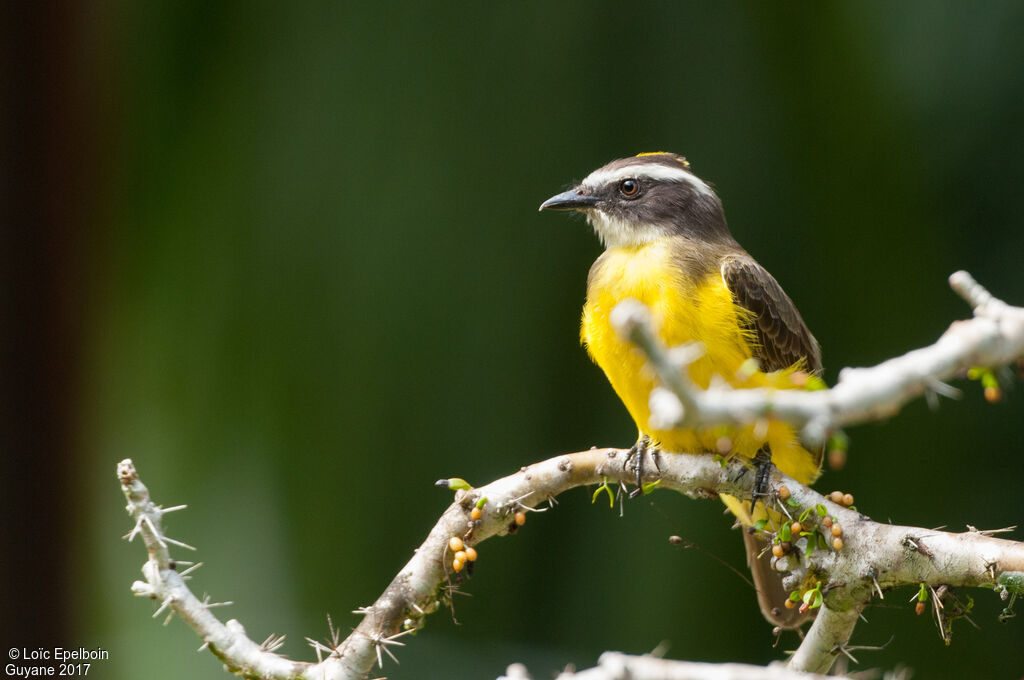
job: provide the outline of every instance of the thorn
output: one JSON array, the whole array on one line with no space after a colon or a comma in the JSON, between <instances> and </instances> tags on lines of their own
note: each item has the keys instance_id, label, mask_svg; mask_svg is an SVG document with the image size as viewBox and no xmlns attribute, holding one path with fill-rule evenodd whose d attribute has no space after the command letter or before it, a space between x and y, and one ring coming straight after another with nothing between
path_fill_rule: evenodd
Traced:
<instances>
[{"instance_id":1,"label":"thorn","mask_svg":"<svg viewBox=\"0 0 1024 680\"><path fill-rule=\"evenodd\" d=\"M305 639L310 646L315 650L317 657L318 663L322 663L322 653L327 653L328 657L334 654L335 650L327 646L312 638L306 637Z\"/></svg>"},{"instance_id":2,"label":"thorn","mask_svg":"<svg viewBox=\"0 0 1024 680\"><path fill-rule=\"evenodd\" d=\"M163 540L167 542L189 550L196 551L197 548L188 544L166 536L163 536ZM166 548L166 545L163 546Z\"/></svg>"},{"instance_id":3,"label":"thorn","mask_svg":"<svg viewBox=\"0 0 1024 680\"><path fill-rule=\"evenodd\" d=\"M932 394L946 397L952 399L962 399L963 391L938 379L932 376L926 376L923 381Z\"/></svg>"},{"instance_id":4,"label":"thorn","mask_svg":"<svg viewBox=\"0 0 1024 680\"><path fill-rule=\"evenodd\" d=\"M284 644L286 638L285 634L278 636L272 633L260 645L261 649L267 652L274 652Z\"/></svg>"},{"instance_id":5,"label":"thorn","mask_svg":"<svg viewBox=\"0 0 1024 680\"><path fill-rule=\"evenodd\" d=\"M143 515L140 519L140 523L148 525L156 541L166 550L167 546L163 539L159 531L149 516Z\"/></svg>"},{"instance_id":6,"label":"thorn","mask_svg":"<svg viewBox=\"0 0 1024 680\"><path fill-rule=\"evenodd\" d=\"M210 644L209 641L204 641L201 646L197 649L197 652L201 653L202 652L208 648Z\"/></svg>"},{"instance_id":7,"label":"thorn","mask_svg":"<svg viewBox=\"0 0 1024 680\"><path fill-rule=\"evenodd\" d=\"M405 630L390 636L385 636L381 633L377 632L367 636L376 649L377 658L379 667L383 668L381 651L387 654L396 664L400 663L397 658L388 647L391 646L405 646L405 643L396 641L397 639L413 632L413 630Z\"/></svg>"},{"instance_id":8,"label":"thorn","mask_svg":"<svg viewBox=\"0 0 1024 680\"><path fill-rule=\"evenodd\" d=\"M208 594L204 594L202 605L204 608L209 609L216 607L227 606L233 605L233 602L229 601L223 602L210 602L210 598Z\"/></svg>"},{"instance_id":9,"label":"thorn","mask_svg":"<svg viewBox=\"0 0 1024 680\"><path fill-rule=\"evenodd\" d=\"M197 562L183 571L179 574L183 579L203 566L205 564L202 562Z\"/></svg>"},{"instance_id":10,"label":"thorn","mask_svg":"<svg viewBox=\"0 0 1024 680\"><path fill-rule=\"evenodd\" d=\"M131 531L127 534L121 537L129 542L133 541L135 536L141 533L141 528L143 517L139 517L136 521L135 525Z\"/></svg>"},{"instance_id":11,"label":"thorn","mask_svg":"<svg viewBox=\"0 0 1024 680\"><path fill-rule=\"evenodd\" d=\"M934 557L934 553L925 545L921 539L908 535L904 539L904 545L913 549L930 559Z\"/></svg>"},{"instance_id":12,"label":"thorn","mask_svg":"<svg viewBox=\"0 0 1024 680\"><path fill-rule=\"evenodd\" d=\"M173 603L173 596L168 596L162 603L152 616L152 618L156 618Z\"/></svg>"},{"instance_id":13,"label":"thorn","mask_svg":"<svg viewBox=\"0 0 1024 680\"><path fill-rule=\"evenodd\" d=\"M1001 533L1007 533L1015 531L1018 527L1015 525L998 529L984 530L979 530L975 527L971 525L966 525L971 533L978 533L985 536L989 536Z\"/></svg>"},{"instance_id":14,"label":"thorn","mask_svg":"<svg viewBox=\"0 0 1024 680\"><path fill-rule=\"evenodd\" d=\"M161 514L165 514L182 510L188 507L185 503L180 505L174 506L167 508L162 508L159 510Z\"/></svg>"},{"instance_id":15,"label":"thorn","mask_svg":"<svg viewBox=\"0 0 1024 680\"><path fill-rule=\"evenodd\" d=\"M327 617L330 635L330 641L334 649L336 650L340 643L340 629L336 629L333 625L333 621L331 616L328 612Z\"/></svg>"}]
</instances>

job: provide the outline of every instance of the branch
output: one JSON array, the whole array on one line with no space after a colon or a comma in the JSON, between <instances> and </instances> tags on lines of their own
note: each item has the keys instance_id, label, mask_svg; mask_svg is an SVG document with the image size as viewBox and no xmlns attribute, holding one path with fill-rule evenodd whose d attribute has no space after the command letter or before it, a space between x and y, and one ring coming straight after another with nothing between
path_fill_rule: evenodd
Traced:
<instances>
[{"instance_id":1,"label":"branch","mask_svg":"<svg viewBox=\"0 0 1024 680\"><path fill-rule=\"evenodd\" d=\"M597 667L575 672L563 672L555 680L777 680L826 680L826 676L795 671L783 664L774 663L764 667L745 664L727 663L719 664L669 660L649 655L639 656L628 655L618 652L605 652L599 659ZM529 680L529 676L522 670L512 667L501 680ZM827 676L832 680L838 676Z\"/></svg>"},{"instance_id":2,"label":"branch","mask_svg":"<svg viewBox=\"0 0 1024 680\"><path fill-rule=\"evenodd\" d=\"M289 661L249 640L237 620L222 625L188 589L167 553L167 541L160 527L161 510L152 503L130 460L119 464L119 475L137 528L131 534L142 534L151 558L142 569L148 581L135 583L133 590L163 603L159 611L169 608L191 626L231 671L247 677L340 679L364 677L401 643L396 638L423 625L426 615L440 608L452 594L450 537L460 536L467 545L477 545L489 537L508 534L518 528L515 512L542 510L539 505L565 491L583 485L632 481L632 471L624 469L625 449L596 449L549 458L480 488L460 491L417 551L374 604L358 611L366 616L346 640L316 647L328 655L320 664ZM776 565L797 588L811 577L818 579L825 598L821 614L790 664L794 670L826 672L848 639L859 610L879 591L906 585L995 586L1024 577L1024 544L973 531L959 534L875 522L776 472L769 483L774 498L784 485L791 499L777 508L791 514L821 505L844 529L845 547L841 550L817 550L798 561L792 554L778 560ZM702 499L724 493L750 499L754 477L737 458L724 462L709 454L662 455L660 470L647 470L648 481L660 480L660 486ZM482 516L474 521L471 512L484 499Z\"/></svg>"},{"instance_id":3,"label":"branch","mask_svg":"<svg viewBox=\"0 0 1024 680\"><path fill-rule=\"evenodd\" d=\"M749 424L769 416L803 428L802 437L810 443L822 443L831 431L846 425L883 419L896 413L905 403L927 392L956 393L943 381L966 373L970 368L1005 366L1024 357L1024 309L1007 305L994 297L963 270L950 276L950 286L974 307L973 319L955 322L936 343L868 368L843 368L835 387L816 391L761 388L736 389L720 384L703 391L692 383L684 367L702 354L701 347L667 349L653 330L649 311L635 299L623 300L613 311L612 320L621 334L633 341L646 355L665 387L656 389L651 398L652 422L660 429Z\"/></svg>"},{"instance_id":4,"label":"branch","mask_svg":"<svg viewBox=\"0 0 1024 680\"><path fill-rule=\"evenodd\" d=\"M324 644L313 642L319 663L295 662L272 652L281 642L271 638L261 645L249 639L238 621L221 622L209 611L213 604L197 599L184 583L195 566L179 573L168 546L190 547L163 534L162 516L176 508L163 509L152 502L130 459L118 464L118 474L135 526L127 538L142 535L149 558L132 591L161 603L155 615L168 611L181 617L232 673L253 678L328 680L364 677L402 644L401 637L422 627L427 615L447 604L461 579L453 572L452 537L472 547L490 537L515 532L524 512L543 510L539 506L570 488L592 484L623 485L633 477L625 468L626 450L608 448L563 455L530 466L481 488L460 490L418 550L374 604L356 611L365 617L349 637ZM818 533L793 538L793 552L774 559L773 566L784 574L786 587L803 594L803 605L820 610L816 621L789 664L790 670L826 672L840 652L849 655L848 641L861 609L876 595L899 586L923 584L944 593L947 586L990 586L1004 596L1024 594L1024 543L998 539L977 530L959 534L877 523L774 471L765 500L790 517L805 516L808 529L822 533L826 521L843 527L843 542L817 547ZM839 425L887 415L914 396L941 385L940 381L974 365L999 366L1024 356L1024 311L994 299L966 274L957 273L951 283L976 307L974 320L955 323L937 343L869 369L845 370L834 388L817 392L727 389L691 390L679 364L650 331L642 312L627 305L615 311L626 331L642 345L672 391L660 390L652 399L675 398L678 423L744 423L771 415L822 433ZM714 497L723 493L750 500L754 478L738 458L723 461L709 454L662 455L659 469L645 469L646 480L693 497ZM782 527L762 529L775 539ZM945 615L935 606L941 624Z\"/></svg>"}]
</instances>

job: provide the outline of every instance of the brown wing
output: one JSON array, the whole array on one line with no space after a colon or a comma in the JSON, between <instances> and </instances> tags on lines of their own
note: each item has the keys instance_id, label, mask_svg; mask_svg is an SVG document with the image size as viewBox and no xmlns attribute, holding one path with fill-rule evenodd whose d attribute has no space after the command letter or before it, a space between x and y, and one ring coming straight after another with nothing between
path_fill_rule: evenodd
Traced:
<instances>
[{"instance_id":1,"label":"brown wing","mask_svg":"<svg viewBox=\"0 0 1024 680\"><path fill-rule=\"evenodd\" d=\"M759 345L753 354L761 361L763 370L772 371L788 368L803 358L807 370L819 374L822 368L819 344L811 334L795 306L772 275L746 254L730 255L724 260L721 269L722 276L736 303L754 314L752 325ZM811 616L784 607L788 594L777 571L771 567L767 545L761 537L749 534L744 529L744 543L763 615L770 622L783 628L796 628ZM812 452L819 466L824 448L819 448Z\"/></svg>"},{"instance_id":2,"label":"brown wing","mask_svg":"<svg viewBox=\"0 0 1024 680\"><path fill-rule=\"evenodd\" d=\"M762 362L763 371L771 371L788 368L801 359L805 360L805 369L819 375L822 369L819 345L811 334L795 306L772 275L747 255L734 255L726 258L721 265L721 274L736 303L754 314L753 326L759 345L753 354Z\"/></svg>"}]
</instances>

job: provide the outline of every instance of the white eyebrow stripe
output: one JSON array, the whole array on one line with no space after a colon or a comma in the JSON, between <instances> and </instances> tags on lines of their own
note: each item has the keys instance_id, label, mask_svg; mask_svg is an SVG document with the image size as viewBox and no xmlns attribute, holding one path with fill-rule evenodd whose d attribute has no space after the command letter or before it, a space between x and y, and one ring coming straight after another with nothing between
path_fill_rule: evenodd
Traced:
<instances>
[{"instance_id":1,"label":"white eyebrow stripe","mask_svg":"<svg viewBox=\"0 0 1024 680\"><path fill-rule=\"evenodd\" d=\"M582 184L587 186L596 187L618 182L630 178L646 178L658 181L680 181L688 183L701 193L709 194L713 193L709 186L692 173L682 168L675 168L659 163L649 163L645 164L630 165L612 170L596 170L583 180Z\"/></svg>"}]
</instances>

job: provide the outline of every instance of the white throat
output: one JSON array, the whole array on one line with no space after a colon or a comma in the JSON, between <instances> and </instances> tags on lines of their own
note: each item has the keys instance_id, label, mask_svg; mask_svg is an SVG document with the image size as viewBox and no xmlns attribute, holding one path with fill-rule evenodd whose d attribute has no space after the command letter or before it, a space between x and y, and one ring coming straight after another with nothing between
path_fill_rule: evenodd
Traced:
<instances>
[{"instance_id":1,"label":"white throat","mask_svg":"<svg viewBox=\"0 0 1024 680\"><path fill-rule=\"evenodd\" d=\"M636 247L650 243L666 233L666 229L656 224L639 224L623 220L598 209L592 209L587 212L587 220L591 225L606 249L621 247Z\"/></svg>"}]
</instances>

